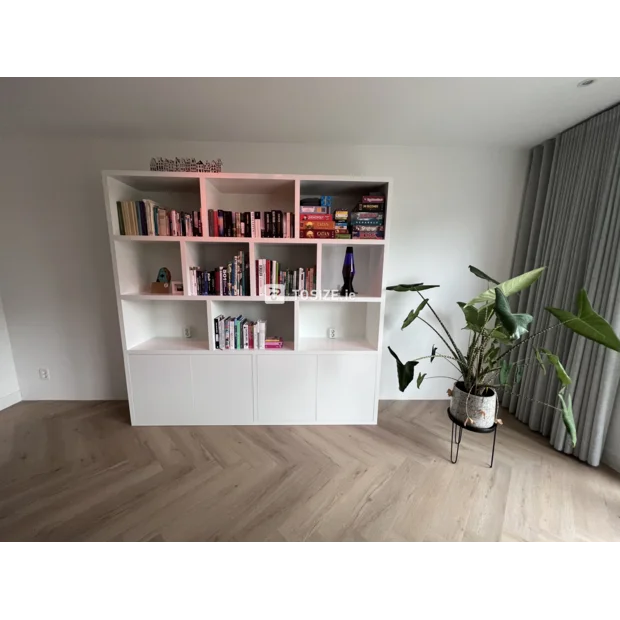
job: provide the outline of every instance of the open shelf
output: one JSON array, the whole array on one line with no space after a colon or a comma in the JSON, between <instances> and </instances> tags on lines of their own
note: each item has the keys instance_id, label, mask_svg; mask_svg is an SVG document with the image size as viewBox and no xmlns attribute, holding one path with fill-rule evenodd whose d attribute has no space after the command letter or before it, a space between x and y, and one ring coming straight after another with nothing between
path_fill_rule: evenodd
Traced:
<instances>
[{"instance_id":1,"label":"open shelf","mask_svg":"<svg viewBox=\"0 0 620 620\"><path fill-rule=\"evenodd\" d=\"M312 268L316 278L317 256L317 247L313 246L295 243L282 245L265 243L255 246L254 278L255 282L254 294L261 294L257 272L256 261L262 259L275 261L279 264L279 268L281 272L287 271L299 273L300 268L304 268L307 278ZM294 295L289 297L294 299ZM291 293L292 289L287 292Z\"/></svg>"},{"instance_id":2,"label":"open shelf","mask_svg":"<svg viewBox=\"0 0 620 620\"><path fill-rule=\"evenodd\" d=\"M185 239L187 237L169 236L150 236L152 235L145 236L123 235L114 235L114 239L117 241L146 242L174 242L178 243L181 239Z\"/></svg>"},{"instance_id":3,"label":"open shelf","mask_svg":"<svg viewBox=\"0 0 620 620\"><path fill-rule=\"evenodd\" d=\"M122 241L116 242L116 256L119 279L120 295L136 295L149 294L151 289L151 283L155 282L160 268L165 267L170 270L172 281L183 281L181 263L181 256L180 245L177 237L174 243L158 243L155 237L143 237L145 242L138 243Z\"/></svg>"},{"instance_id":4,"label":"open shelf","mask_svg":"<svg viewBox=\"0 0 620 620\"><path fill-rule=\"evenodd\" d=\"M372 350L376 351L378 347L380 325L381 303L372 302L346 303L323 302L318 300L311 303L299 303L298 331L299 335L299 350L314 350L307 347L322 347L325 351L334 350L343 351ZM328 339L328 333L330 329L334 329L336 334L335 339Z\"/></svg>"},{"instance_id":5,"label":"open shelf","mask_svg":"<svg viewBox=\"0 0 620 620\"><path fill-rule=\"evenodd\" d=\"M207 306L203 299L199 299L204 303L180 303L167 299L162 301L158 300L132 299L122 301L122 306L126 345L128 350L142 350L136 347L146 346L149 341L164 339L165 343L185 342L187 347L194 347L195 342L201 343L196 346L204 348L204 343L208 341L207 316ZM184 338L184 330L187 326L191 331L191 338Z\"/></svg>"},{"instance_id":6,"label":"open shelf","mask_svg":"<svg viewBox=\"0 0 620 620\"><path fill-rule=\"evenodd\" d=\"M211 352L218 354L264 354L272 354L295 353L294 344L292 341L283 341L283 347L278 349L215 349Z\"/></svg>"},{"instance_id":7,"label":"open shelf","mask_svg":"<svg viewBox=\"0 0 620 620\"><path fill-rule=\"evenodd\" d=\"M290 303L274 304L266 304L262 297L254 301L247 300L241 301L233 297L225 298L218 298L212 297L210 303L210 323L209 328L211 336L211 342L215 342L213 320L220 315L233 318L241 315L250 321L266 320L267 324L266 336L274 336L281 337L293 349L294 335L295 305ZM281 349L274 352L282 351Z\"/></svg>"},{"instance_id":8,"label":"open shelf","mask_svg":"<svg viewBox=\"0 0 620 620\"><path fill-rule=\"evenodd\" d=\"M362 197L372 192L377 192L383 194L386 200L384 215L384 227L386 223L388 204L388 182L349 179L345 180L315 179L301 179L300 184L300 199L323 195L332 196L331 214L341 209L351 213L361 201ZM336 239L332 240L321 240L325 243L336 245L384 245L384 239Z\"/></svg>"},{"instance_id":9,"label":"open shelf","mask_svg":"<svg viewBox=\"0 0 620 620\"><path fill-rule=\"evenodd\" d=\"M197 177L185 176L163 176L117 173L106 178L109 198L108 207L110 211L112 231L114 235L124 239L128 237L120 234L120 228L118 218L117 201L133 201L149 199L154 201L164 209L186 212L201 211L200 181ZM147 239L167 240L171 237L153 237L141 236L137 239L149 238Z\"/></svg>"},{"instance_id":10,"label":"open shelf","mask_svg":"<svg viewBox=\"0 0 620 620\"><path fill-rule=\"evenodd\" d=\"M184 245L185 251L185 274L186 292L190 294L190 281L191 267L199 267L204 271L212 271L220 267L225 267L234 260L234 256L243 251L245 260L249 265L250 257L249 244L241 239L234 238L235 243L224 243L214 240L210 243L195 242L191 240L186 240ZM248 270L247 274L250 278L248 285L248 291L251 292L251 274ZM199 295L200 298L214 297L206 295ZM230 296L234 299L248 296Z\"/></svg>"},{"instance_id":11,"label":"open shelf","mask_svg":"<svg viewBox=\"0 0 620 620\"><path fill-rule=\"evenodd\" d=\"M145 294L121 294L121 299L131 301L144 301L167 302L198 301L204 301L202 297L179 295L167 295L163 294L159 295Z\"/></svg>"},{"instance_id":12,"label":"open shelf","mask_svg":"<svg viewBox=\"0 0 620 620\"><path fill-rule=\"evenodd\" d=\"M212 295L214 296L199 297L199 299L204 299L227 303L236 302L256 302L265 303L265 296L222 296ZM283 298L285 302L293 302L297 300L297 297L288 296ZM197 297L192 297L192 299L197 299Z\"/></svg>"},{"instance_id":13,"label":"open shelf","mask_svg":"<svg viewBox=\"0 0 620 620\"><path fill-rule=\"evenodd\" d=\"M152 338L141 343L129 349L130 353L142 353L146 354L159 353L187 353L208 352L208 341L203 341L192 339L170 337L166 338Z\"/></svg>"},{"instance_id":14,"label":"open shelf","mask_svg":"<svg viewBox=\"0 0 620 620\"><path fill-rule=\"evenodd\" d=\"M339 304L348 303L378 303L382 302L384 298L380 296L374 297L356 295L341 297L337 296L323 297L319 298L310 296L306 297L299 296L300 303L304 303L308 302L315 303L341 303Z\"/></svg>"},{"instance_id":15,"label":"open shelf","mask_svg":"<svg viewBox=\"0 0 620 620\"><path fill-rule=\"evenodd\" d=\"M242 213L254 211L264 212L273 210L291 213L295 213L296 207L296 184L293 179L271 178L253 178L239 179L207 178L202 181L204 190L206 215L208 220L208 211L229 211ZM235 237L235 239L250 239L250 237ZM209 235L209 229L207 224L205 235ZM213 235L212 239L222 239Z\"/></svg>"},{"instance_id":16,"label":"open shelf","mask_svg":"<svg viewBox=\"0 0 620 620\"><path fill-rule=\"evenodd\" d=\"M376 353L377 349L372 346L369 342L363 339L340 339L318 338L300 338L298 351L303 352L338 353L349 352L372 352Z\"/></svg>"},{"instance_id":17,"label":"open shelf","mask_svg":"<svg viewBox=\"0 0 620 620\"><path fill-rule=\"evenodd\" d=\"M348 243L353 249L356 272L353 281L353 287L357 295L366 298L375 298L379 300L382 294L382 282L384 251L383 246L373 245L362 246L358 247L355 243ZM343 282L342 269L346 248L341 245L322 245L319 249L322 255L321 268L321 279L320 286L322 290L340 290Z\"/></svg>"}]
</instances>

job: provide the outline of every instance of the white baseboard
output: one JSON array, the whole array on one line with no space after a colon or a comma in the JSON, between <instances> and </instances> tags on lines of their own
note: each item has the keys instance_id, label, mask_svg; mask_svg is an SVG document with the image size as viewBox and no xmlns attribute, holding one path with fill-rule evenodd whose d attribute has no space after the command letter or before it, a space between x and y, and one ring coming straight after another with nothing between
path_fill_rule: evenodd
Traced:
<instances>
[{"instance_id":1,"label":"white baseboard","mask_svg":"<svg viewBox=\"0 0 620 620\"><path fill-rule=\"evenodd\" d=\"M22 399L20 390L15 392L7 395L0 398L0 411L9 407L21 401Z\"/></svg>"}]
</instances>

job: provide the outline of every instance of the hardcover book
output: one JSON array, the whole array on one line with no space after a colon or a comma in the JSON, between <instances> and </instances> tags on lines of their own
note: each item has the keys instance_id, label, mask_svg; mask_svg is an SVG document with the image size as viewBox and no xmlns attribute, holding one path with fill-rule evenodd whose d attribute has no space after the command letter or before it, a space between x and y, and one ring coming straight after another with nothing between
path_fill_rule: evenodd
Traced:
<instances>
[{"instance_id":1,"label":"hardcover book","mask_svg":"<svg viewBox=\"0 0 620 620\"><path fill-rule=\"evenodd\" d=\"M300 230L300 238L317 239L331 239L335 238L335 230L333 229L331 230Z\"/></svg>"},{"instance_id":2,"label":"hardcover book","mask_svg":"<svg viewBox=\"0 0 620 620\"><path fill-rule=\"evenodd\" d=\"M328 214L312 213L302 213L300 219L302 223L307 222L332 221L332 216Z\"/></svg>"},{"instance_id":3,"label":"hardcover book","mask_svg":"<svg viewBox=\"0 0 620 620\"><path fill-rule=\"evenodd\" d=\"M325 206L305 206L301 205L300 208L300 213L305 214L329 214L329 208Z\"/></svg>"},{"instance_id":4,"label":"hardcover book","mask_svg":"<svg viewBox=\"0 0 620 620\"><path fill-rule=\"evenodd\" d=\"M328 221L302 221L300 225L300 230L334 230L335 226L334 221L330 220Z\"/></svg>"},{"instance_id":5,"label":"hardcover book","mask_svg":"<svg viewBox=\"0 0 620 620\"><path fill-rule=\"evenodd\" d=\"M356 206L357 211L366 212L383 212L384 208L384 203L361 203Z\"/></svg>"},{"instance_id":6,"label":"hardcover book","mask_svg":"<svg viewBox=\"0 0 620 620\"><path fill-rule=\"evenodd\" d=\"M384 239L384 232L352 232L352 238L369 239Z\"/></svg>"},{"instance_id":7,"label":"hardcover book","mask_svg":"<svg viewBox=\"0 0 620 620\"><path fill-rule=\"evenodd\" d=\"M354 232L384 232L384 225L354 225L352 228Z\"/></svg>"}]
</instances>

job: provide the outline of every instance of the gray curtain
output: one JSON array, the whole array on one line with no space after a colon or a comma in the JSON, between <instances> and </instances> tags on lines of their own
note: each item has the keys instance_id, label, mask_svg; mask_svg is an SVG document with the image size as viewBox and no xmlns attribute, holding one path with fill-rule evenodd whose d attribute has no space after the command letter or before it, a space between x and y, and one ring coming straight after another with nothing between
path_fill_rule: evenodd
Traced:
<instances>
[{"instance_id":1,"label":"gray curtain","mask_svg":"<svg viewBox=\"0 0 620 620\"><path fill-rule=\"evenodd\" d=\"M611 323L616 333L620 332L620 107L616 106L588 120L533 149L520 217L512 268L513 276L543 265L548 267L541 279L517 299L514 309L534 315L532 332L557 323L543 308L550 305L575 311L574 297L580 288L586 288L594 308ZM538 336L513 353L511 361L532 358L535 347L545 347L558 354L572 379L573 405L578 437L575 456L593 465L599 465L610 420L620 413L620 354L587 341L560 326ZM554 373L543 374L535 364L527 366L521 383L514 392L503 394L503 404L531 429L550 437L550 441L557 450L573 453L558 411L547 404L557 407L557 380Z\"/></svg>"}]
</instances>

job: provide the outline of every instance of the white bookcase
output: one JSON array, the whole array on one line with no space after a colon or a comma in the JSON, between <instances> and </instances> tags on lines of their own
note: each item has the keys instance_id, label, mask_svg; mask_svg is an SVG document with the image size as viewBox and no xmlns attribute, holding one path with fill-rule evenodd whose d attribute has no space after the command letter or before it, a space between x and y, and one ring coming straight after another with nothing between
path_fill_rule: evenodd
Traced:
<instances>
[{"instance_id":1,"label":"white bookcase","mask_svg":"<svg viewBox=\"0 0 620 620\"><path fill-rule=\"evenodd\" d=\"M376 424L385 298L384 263L389 238L391 178L128 171L104 171L103 184L132 425ZM333 195L333 209L351 210L366 193L378 190L386 195L385 240L320 240L299 238L299 203L304 196ZM353 246L356 270L354 285L357 295L351 298L287 298L284 304L267 304L257 293L254 262L257 258L275 259L291 268L316 265L317 291L340 288L345 247ZM150 198L166 208L201 212L205 237L121 236L116 202ZM208 209L238 211L280 210L295 213L295 239L208 237L207 216ZM197 265L209 270L226 263L241 249L250 256L250 296L188 296L190 267ZM285 348L277 350L215 350L213 317L244 314L250 320L267 319L268 334L283 336ZM150 286L161 267L169 268L173 280L184 282L184 295L151 295ZM328 328L336 329L336 338L328 339ZM191 338L184 338L184 328L191 328Z\"/></svg>"}]
</instances>

